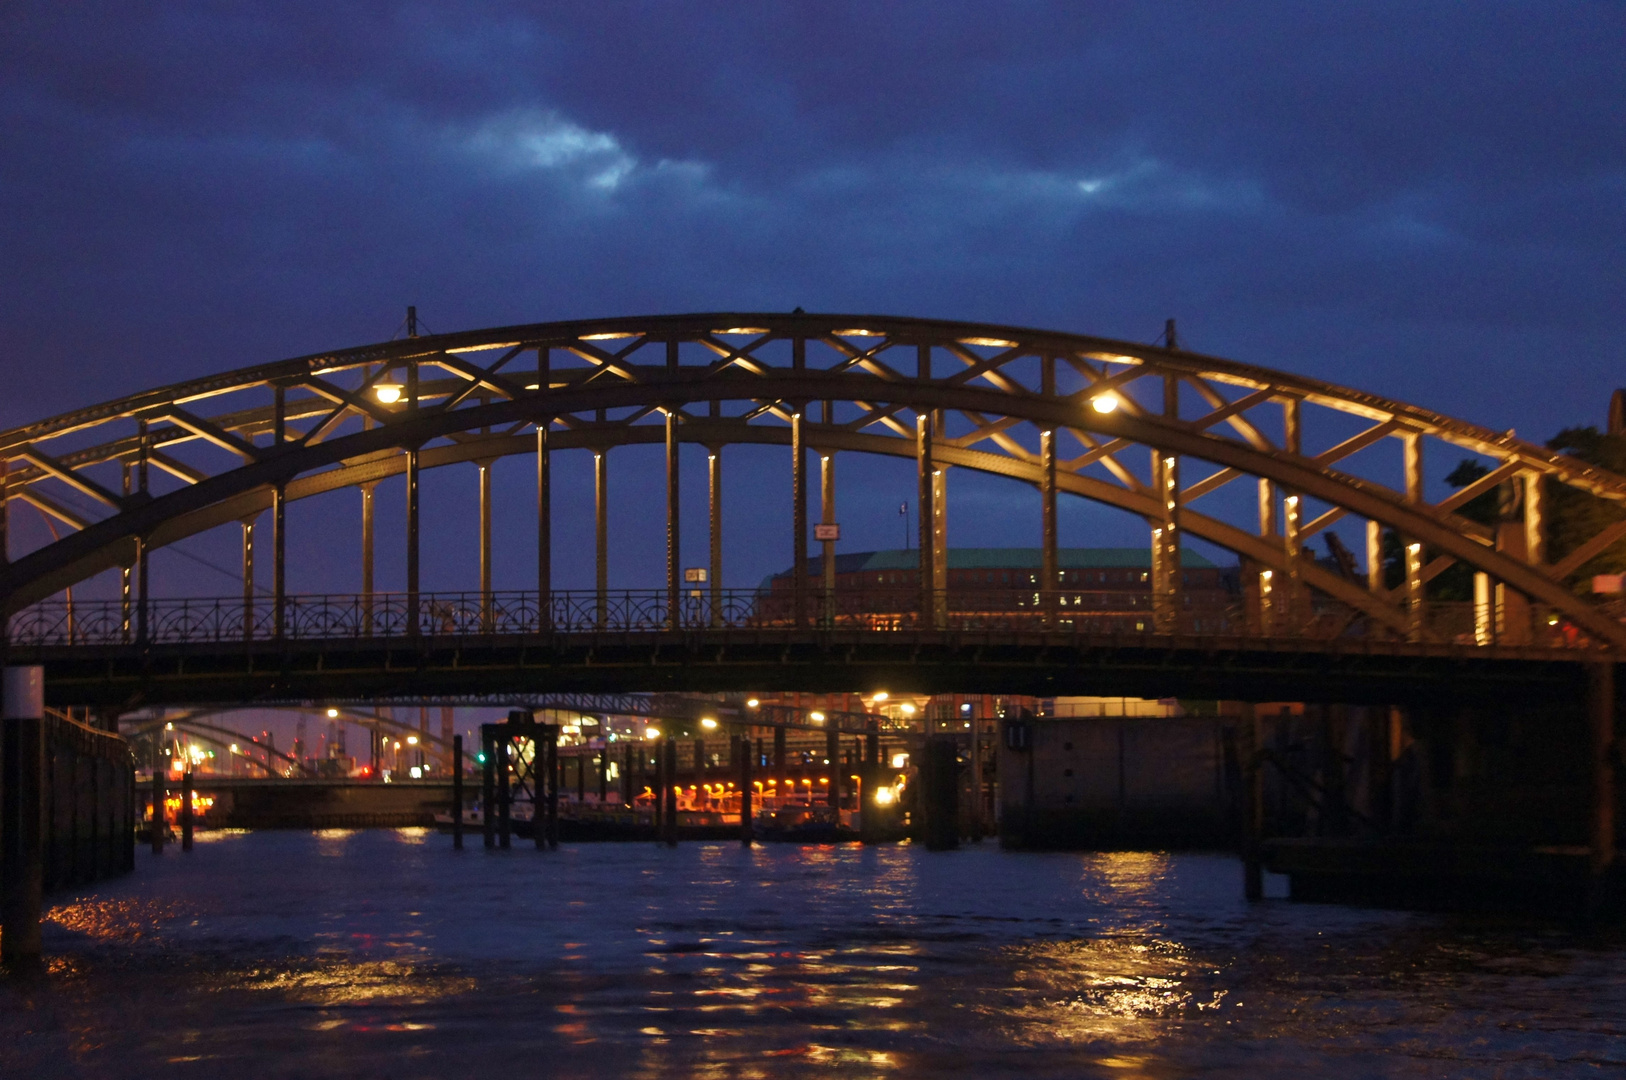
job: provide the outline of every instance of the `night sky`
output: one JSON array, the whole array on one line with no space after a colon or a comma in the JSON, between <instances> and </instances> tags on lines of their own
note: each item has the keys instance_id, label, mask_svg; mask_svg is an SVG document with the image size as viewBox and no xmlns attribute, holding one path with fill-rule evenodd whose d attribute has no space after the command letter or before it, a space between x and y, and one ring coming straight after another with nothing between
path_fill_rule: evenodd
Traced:
<instances>
[{"instance_id":1,"label":"night sky","mask_svg":"<svg viewBox=\"0 0 1626 1080\"><path fill-rule=\"evenodd\" d=\"M879 312L1050 327L1149 342L1176 316L1187 348L1335 380L1543 441L1562 425L1601 422L1620 369L1626 236L1626 6L1618 4L906 3L879 4L6 4L0 25L0 357L8 376L0 420L9 425L189 376L392 337L411 302L432 332L553 319L708 310ZM789 562L787 466L768 451L741 451L730 494L729 585L747 585ZM952 544L1037 543L1038 496L1014 485L955 480L949 516ZM913 494L908 462L846 469L843 550L899 545L898 501ZM654 462L628 450L616 534L615 583L659 584L661 540L637 515L659 504ZM201 537L156 561L161 588L228 594L235 555L232 537ZM295 518L296 588L355 589L346 530L316 527ZM560 463L559 579L587 585L586 459ZM1144 542L1141 524L1074 505L1063 520L1064 544ZM469 545L443 527L425 578L473 586ZM685 558L703 560L703 484L698 457L686 465ZM524 535L530 496L523 463L504 464L500 522ZM499 546L498 585L526 585L529 539ZM426 490L472 513L473 467Z\"/></svg>"}]
</instances>

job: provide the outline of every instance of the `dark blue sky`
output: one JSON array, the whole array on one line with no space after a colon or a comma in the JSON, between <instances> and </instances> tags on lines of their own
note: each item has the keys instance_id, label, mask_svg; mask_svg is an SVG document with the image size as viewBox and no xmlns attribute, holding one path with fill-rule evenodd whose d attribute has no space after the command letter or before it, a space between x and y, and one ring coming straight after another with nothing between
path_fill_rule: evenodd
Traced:
<instances>
[{"instance_id":1,"label":"dark blue sky","mask_svg":"<svg viewBox=\"0 0 1626 1080\"><path fill-rule=\"evenodd\" d=\"M0 423L8 424L203 372L390 337L413 302L431 330L611 314L750 309L883 312L1040 325L1150 342L1173 315L1189 348L1332 379L1540 439L1573 422L1599 422L1620 373L1626 228L1626 7L1620 4L906 3L868 4L6 4L0 26L0 361L8 376ZM854 548L897 543L896 502L912 485L906 466L853 476ZM958 543L995 543L1005 494L967 482L950 518ZM630 540L625 584L658 582L658 545ZM743 585L789 557L742 546L735 561ZM580 542L568 524L560 558L574 568ZM524 552L498 568L522 586ZM701 516L688 531L699 558Z\"/></svg>"}]
</instances>

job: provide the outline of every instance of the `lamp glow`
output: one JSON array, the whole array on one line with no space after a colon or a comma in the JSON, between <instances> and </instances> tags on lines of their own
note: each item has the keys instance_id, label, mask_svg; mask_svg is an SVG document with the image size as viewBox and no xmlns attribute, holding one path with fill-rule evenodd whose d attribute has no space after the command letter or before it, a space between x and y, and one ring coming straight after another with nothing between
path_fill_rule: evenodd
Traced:
<instances>
[{"instance_id":1,"label":"lamp glow","mask_svg":"<svg viewBox=\"0 0 1626 1080\"><path fill-rule=\"evenodd\" d=\"M718 726L717 722L714 718L706 717L700 721L702 727L708 730L714 730Z\"/></svg>"},{"instance_id":2,"label":"lamp glow","mask_svg":"<svg viewBox=\"0 0 1626 1080\"><path fill-rule=\"evenodd\" d=\"M398 402L402 395L402 388L398 384L388 383L380 383L375 388L375 394L380 403L391 404Z\"/></svg>"},{"instance_id":3,"label":"lamp glow","mask_svg":"<svg viewBox=\"0 0 1626 1080\"><path fill-rule=\"evenodd\" d=\"M1120 404L1120 400L1116 394L1109 392L1095 396L1091 400L1092 408L1097 412L1103 414L1109 414L1117 410Z\"/></svg>"}]
</instances>

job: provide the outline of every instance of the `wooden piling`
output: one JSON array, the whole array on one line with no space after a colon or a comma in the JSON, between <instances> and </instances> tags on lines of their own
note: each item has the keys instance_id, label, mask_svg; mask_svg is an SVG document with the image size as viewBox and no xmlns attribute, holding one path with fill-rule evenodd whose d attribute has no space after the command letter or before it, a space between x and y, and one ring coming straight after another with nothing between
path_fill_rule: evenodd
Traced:
<instances>
[{"instance_id":1,"label":"wooden piling","mask_svg":"<svg viewBox=\"0 0 1626 1080\"><path fill-rule=\"evenodd\" d=\"M740 831L741 844L748 847L754 843L753 777L755 764L754 741L747 735L740 739L741 751L739 758L739 785L741 794Z\"/></svg>"},{"instance_id":2,"label":"wooden piling","mask_svg":"<svg viewBox=\"0 0 1626 1080\"><path fill-rule=\"evenodd\" d=\"M498 846L505 850L511 847L512 821L510 763L510 751L512 740L506 725L502 725L499 736L495 741L495 756L498 821Z\"/></svg>"},{"instance_id":3,"label":"wooden piling","mask_svg":"<svg viewBox=\"0 0 1626 1080\"><path fill-rule=\"evenodd\" d=\"M559 830L558 823L558 801L562 766L559 754L559 727L555 725L547 725L545 738L548 782L547 788L545 830L548 850L557 850Z\"/></svg>"},{"instance_id":4,"label":"wooden piling","mask_svg":"<svg viewBox=\"0 0 1626 1080\"><path fill-rule=\"evenodd\" d=\"M0 961L9 967L31 967L39 965L42 951L41 926L44 883L44 736L43 669L37 666L4 668L0 715Z\"/></svg>"},{"instance_id":5,"label":"wooden piling","mask_svg":"<svg viewBox=\"0 0 1626 1080\"><path fill-rule=\"evenodd\" d=\"M1589 664L1588 707L1591 739L1592 803L1589 870L1590 886L1586 904L1589 915L1598 915L1609 903L1608 887L1616 856L1617 834L1617 803L1615 769L1615 730L1616 710L1615 661L1611 658Z\"/></svg>"},{"instance_id":6,"label":"wooden piling","mask_svg":"<svg viewBox=\"0 0 1626 1080\"><path fill-rule=\"evenodd\" d=\"M1261 837L1263 821L1263 778L1262 759L1263 743L1260 719L1253 703L1243 703L1238 728L1238 740L1244 781L1240 810L1242 830L1242 854L1244 866L1244 892L1246 900L1257 901L1263 898L1263 884L1261 854Z\"/></svg>"},{"instance_id":7,"label":"wooden piling","mask_svg":"<svg viewBox=\"0 0 1626 1080\"><path fill-rule=\"evenodd\" d=\"M495 739L488 726L482 726L482 820L483 844L486 849L492 849L495 845Z\"/></svg>"},{"instance_id":8,"label":"wooden piling","mask_svg":"<svg viewBox=\"0 0 1626 1080\"><path fill-rule=\"evenodd\" d=\"M455 734L452 741L452 783L453 787L452 808L452 834L454 850L463 850L463 833L464 779L463 773L464 763L463 735Z\"/></svg>"},{"instance_id":9,"label":"wooden piling","mask_svg":"<svg viewBox=\"0 0 1626 1080\"><path fill-rule=\"evenodd\" d=\"M676 779L677 747L675 738L667 737L662 740L664 757L664 770L666 778L666 789L664 799L663 837L667 845L675 847L677 842L677 783Z\"/></svg>"},{"instance_id":10,"label":"wooden piling","mask_svg":"<svg viewBox=\"0 0 1626 1080\"><path fill-rule=\"evenodd\" d=\"M194 814L193 800L194 782L192 769L187 768L182 776L181 804L179 814L181 829L181 851L190 852L193 848Z\"/></svg>"}]
</instances>

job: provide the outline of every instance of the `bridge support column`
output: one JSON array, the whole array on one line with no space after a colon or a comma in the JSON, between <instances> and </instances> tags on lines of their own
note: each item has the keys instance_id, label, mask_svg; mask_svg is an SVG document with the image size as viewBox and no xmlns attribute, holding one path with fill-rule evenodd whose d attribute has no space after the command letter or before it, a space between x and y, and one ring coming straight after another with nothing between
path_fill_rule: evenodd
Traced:
<instances>
[{"instance_id":1,"label":"bridge support column","mask_svg":"<svg viewBox=\"0 0 1626 1080\"><path fill-rule=\"evenodd\" d=\"M1617 853L1616 737L1616 666L1614 658L1592 662L1589 666L1588 711L1591 731L1592 817L1590 832L1590 894L1586 899L1589 914L1599 913L1610 899L1607 892Z\"/></svg>"},{"instance_id":2,"label":"bridge support column","mask_svg":"<svg viewBox=\"0 0 1626 1080\"><path fill-rule=\"evenodd\" d=\"M1276 633L1280 621L1277 617L1279 591L1275 572L1267 567L1257 569L1258 633L1268 637ZM1274 482L1260 477L1258 481L1258 500L1259 536L1273 541L1277 534L1277 508Z\"/></svg>"},{"instance_id":3,"label":"bridge support column","mask_svg":"<svg viewBox=\"0 0 1626 1080\"><path fill-rule=\"evenodd\" d=\"M3 670L3 709L0 713L0 961L9 967L32 968L39 966L42 950L41 927L44 879L44 772L45 762L43 668L13 666Z\"/></svg>"},{"instance_id":4,"label":"bridge support column","mask_svg":"<svg viewBox=\"0 0 1626 1080\"><path fill-rule=\"evenodd\" d=\"M1041 563L1038 592L1046 623L1053 623L1055 618L1054 599L1059 582L1057 505L1056 494L1056 462L1055 431L1046 430L1040 432L1040 485L1042 522L1041 539Z\"/></svg>"},{"instance_id":5,"label":"bridge support column","mask_svg":"<svg viewBox=\"0 0 1626 1080\"><path fill-rule=\"evenodd\" d=\"M595 625L601 630L607 626L608 606L607 546L608 529L607 524L608 490L607 461L608 449L595 451L594 457L595 473L595 576L596 602Z\"/></svg>"},{"instance_id":6,"label":"bridge support column","mask_svg":"<svg viewBox=\"0 0 1626 1080\"><path fill-rule=\"evenodd\" d=\"M551 456L549 448L549 421L545 418L536 425L537 516L536 528L537 540L537 581L539 631L546 633L553 628L553 618L551 596Z\"/></svg>"},{"instance_id":7,"label":"bridge support column","mask_svg":"<svg viewBox=\"0 0 1626 1080\"><path fill-rule=\"evenodd\" d=\"M680 446L678 438L678 410L674 407L666 409L665 420L666 537L667 623L669 629L676 630L681 628L682 577L680 531ZM672 341L671 346L675 350L676 343Z\"/></svg>"},{"instance_id":8,"label":"bridge support column","mask_svg":"<svg viewBox=\"0 0 1626 1080\"><path fill-rule=\"evenodd\" d=\"M709 447L708 466L708 492L710 623L714 628L724 626L722 587L721 455L722 446Z\"/></svg>"}]
</instances>

